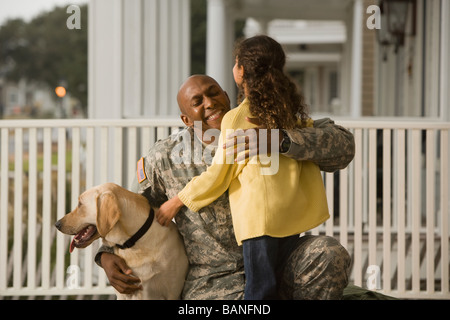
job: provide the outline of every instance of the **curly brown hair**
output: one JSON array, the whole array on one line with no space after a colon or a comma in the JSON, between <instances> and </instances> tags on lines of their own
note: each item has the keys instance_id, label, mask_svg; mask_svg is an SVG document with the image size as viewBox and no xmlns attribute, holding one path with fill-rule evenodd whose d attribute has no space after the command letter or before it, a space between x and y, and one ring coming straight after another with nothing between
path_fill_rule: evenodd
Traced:
<instances>
[{"instance_id":1,"label":"curly brown hair","mask_svg":"<svg viewBox=\"0 0 450 320\"><path fill-rule=\"evenodd\" d=\"M260 35L237 42L234 51L234 56L237 60L237 64L244 67L243 84L239 86L239 92L238 103L242 102L244 95L243 85L246 85L247 97L250 103L250 112L256 117L269 129L291 129L295 127L299 118L303 123L308 118L306 105L303 97L294 83L283 71L286 61L286 57L282 47L279 43L270 37L264 35Z\"/></svg>"}]
</instances>

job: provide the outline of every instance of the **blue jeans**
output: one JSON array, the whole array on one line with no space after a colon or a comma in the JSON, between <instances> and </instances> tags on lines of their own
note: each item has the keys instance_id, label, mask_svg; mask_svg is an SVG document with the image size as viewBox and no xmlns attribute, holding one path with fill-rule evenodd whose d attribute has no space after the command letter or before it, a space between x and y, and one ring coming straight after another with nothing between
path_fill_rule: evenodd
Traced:
<instances>
[{"instance_id":1,"label":"blue jeans","mask_svg":"<svg viewBox=\"0 0 450 320\"><path fill-rule=\"evenodd\" d=\"M282 266L284 261L291 252L300 236L298 235L282 238L274 238L269 236L265 236L249 239L243 241L243 248L244 266L246 282L245 286L244 295L244 300L269 300L278 299L277 288L277 279L278 269Z\"/></svg>"}]
</instances>

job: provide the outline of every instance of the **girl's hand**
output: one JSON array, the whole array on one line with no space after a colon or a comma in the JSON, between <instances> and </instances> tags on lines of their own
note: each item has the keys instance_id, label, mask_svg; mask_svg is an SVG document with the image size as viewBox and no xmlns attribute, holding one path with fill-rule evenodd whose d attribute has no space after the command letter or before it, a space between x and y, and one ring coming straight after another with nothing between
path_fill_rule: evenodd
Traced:
<instances>
[{"instance_id":1,"label":"girl's hand","mask_svg":"<svg viewBox=\"0 0 450 320\"><path fill-rule=\"evenodd\" d=\"M272 130L266 130L265 126L261 124L257 118L246 117L247 121L255 125L256 127L244 130L236 130L232 133L226 136L226 140L222 147L225 149L228 156L234 154L235 162L240 163L243 161L247 160L256 155L265 155L269 152L273 152L272 147L272 143L279 143L275 146L278 151L283 135L279 134L273 138L278 137L278 141L272 139ZM266 147L261 149L261 146L265 146Z\"/></svg>"},{"instance_id":2,"label":"girl's hand","mask_svg":"<svg viewBox=\"0 0 450 320\"><path fill-rule=\"evenodd\" d=\"M156 216L157 221L163 226L167 227L178 212L184 205L178 197L179 196L175 196L175 197L169 200L162 204L159 210L155 210Z\"/></svg>"}]
</instances>

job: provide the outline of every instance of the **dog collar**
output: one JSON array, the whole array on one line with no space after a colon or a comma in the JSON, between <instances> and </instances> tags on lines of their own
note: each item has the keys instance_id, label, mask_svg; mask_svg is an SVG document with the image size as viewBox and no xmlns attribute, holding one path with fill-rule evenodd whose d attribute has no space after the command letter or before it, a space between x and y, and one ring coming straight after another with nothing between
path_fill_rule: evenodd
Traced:
<instances>
[{"instance_id":1,"label":"dog collar","mask_svg":"<svg viewBox=\"0 0 450 320\"><path fill-rule=\"evenodd\" d=\"M122 245L116 244L115 246L119 248L120 249L125 249L133 247L138 240L148 231L151 226L154 219L154 211L151 207L149 215L147 219L140 229L130 238L124 243Z\"/></svg>"}]
</instances>

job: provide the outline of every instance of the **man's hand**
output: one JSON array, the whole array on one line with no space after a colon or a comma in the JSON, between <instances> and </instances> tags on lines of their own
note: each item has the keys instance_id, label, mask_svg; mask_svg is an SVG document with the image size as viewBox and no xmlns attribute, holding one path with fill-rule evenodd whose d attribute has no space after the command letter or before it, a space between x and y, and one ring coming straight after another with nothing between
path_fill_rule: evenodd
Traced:
<instances>
[{"instance_id":1,"label":"man's hand","mask_svg":"<svg viewBox=\"0 0 450 320\"><path fill-rule=\"evenodd\" d=\"M128 267L125 261L120 257L114 254L105 252L101 256L101 264L108 278L110 283L119 293L124 294L132 294L139 290L143 290L140 279L132 274L132 270Z\"/></svg>"},{"instance_id":2,"label":"man's hand","mask_svg":"<svg viewBox=\"0 0 450 320\"><path fill-rule=\"evenodd\" d=\"M182 201L177 197L179 196L176 196L162 204L158 210L154 210L156 211L156 218L158 222L159 223L163 226L167 227L178 212L184 205Z\"/></svg>"},{"instance_id":3,"label":"man's hand","mask_svg":"<svg viewBox=\"0 0 450 320\"><path fill-rule=\"evenodd\" d=\"M252 118L246 117L246 120L257 126L254 128L243 130L236 130L232 133L226 136L226 141L222 147L227 150L227 155L234 154L235 162L239 162L244 160L248 160L250 157L261 154L267 154L271 149L272 145L271 130L266 130L264 134L260 134L260 130L266 129L265 125L261 125L260 121L256 118ZM282 139L282 135L280 133L278 144L275 149L279 151L279 145ZM261 145L266 146L263 150L259 149ZM267 141L259 141L262 138Z\"/></svg>"}]
</instances>

